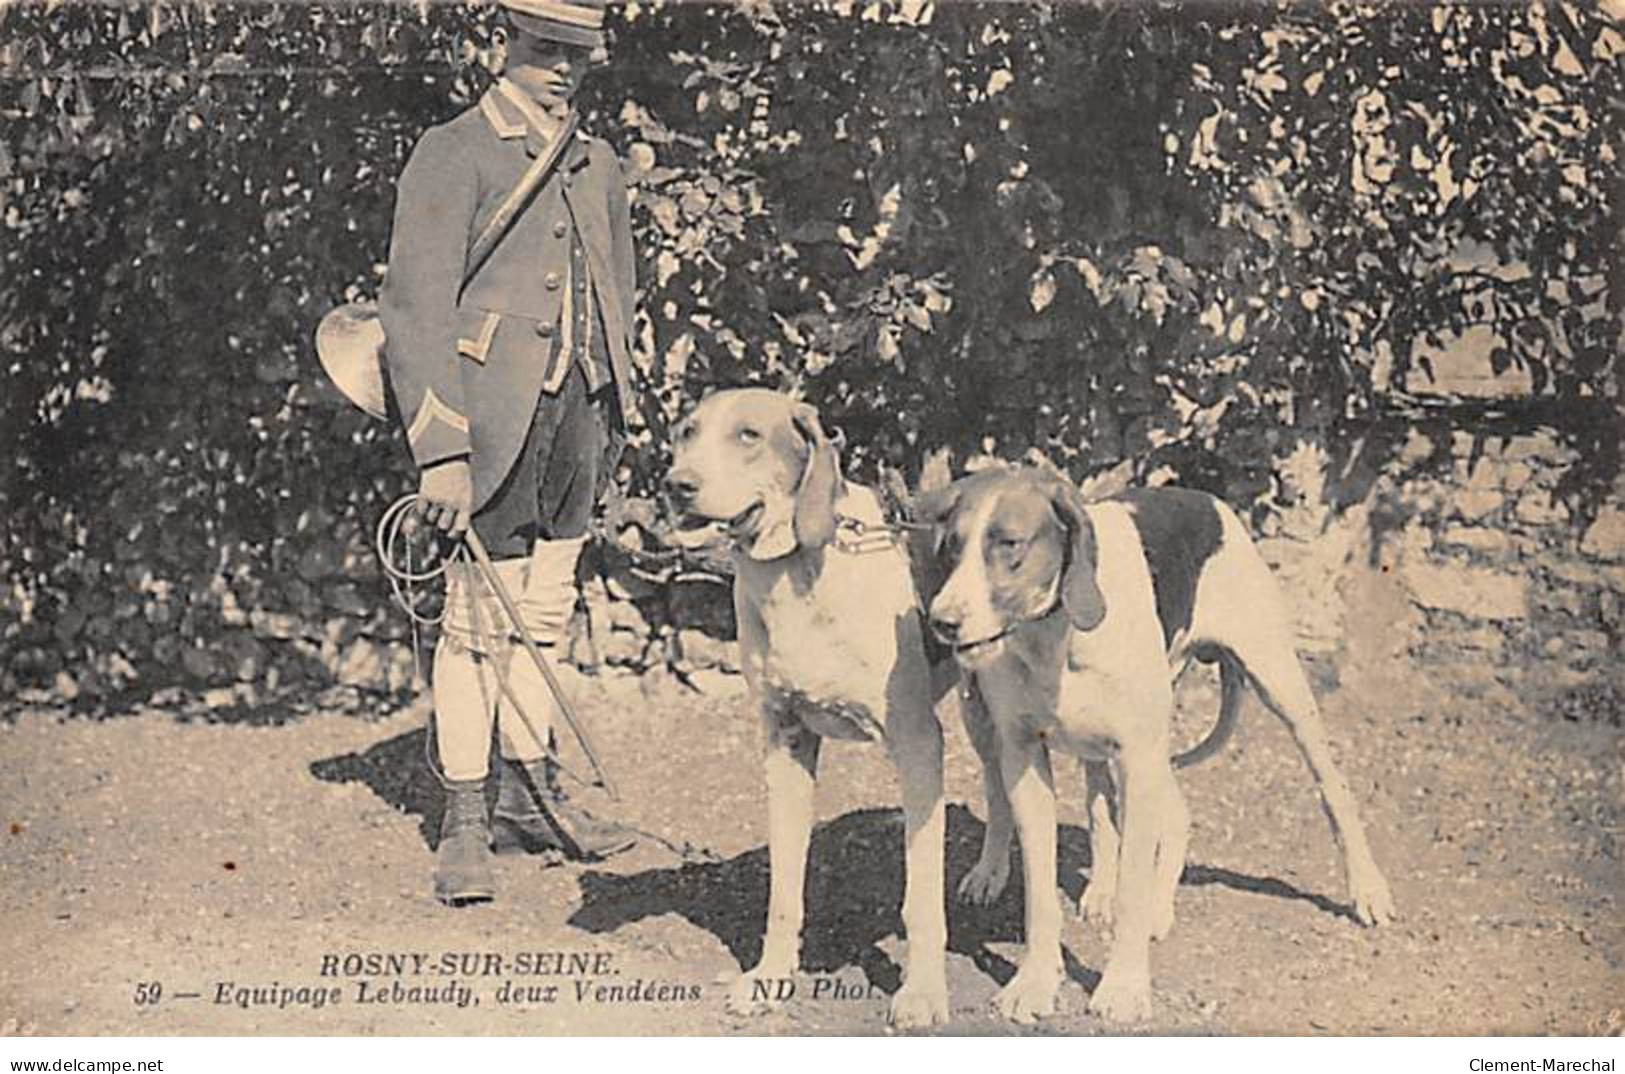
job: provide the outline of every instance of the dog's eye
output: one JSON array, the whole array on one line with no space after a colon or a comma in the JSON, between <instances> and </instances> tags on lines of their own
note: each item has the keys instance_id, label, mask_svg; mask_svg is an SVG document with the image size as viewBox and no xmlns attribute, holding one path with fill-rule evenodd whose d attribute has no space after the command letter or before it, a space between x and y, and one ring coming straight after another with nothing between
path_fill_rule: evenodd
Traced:
<instances>
[{"instance_id":1,"label":"dog's eye","mask_svg":"<svg viewBox=\"0 0 1625 1074\"><path fill-rule=\"evenodd\" d=\"M737 436L742 443L749 444L754 444L761 440L761 433L756 429L749 427L743 427L738 430Z\"/></svg>"},{"instance_id":2,"label":"dog's eye","mask_svg":"<svg viewBox=\"0 0 1625 1074\"><path fill-rule=\"evenodd\" d=\"M994 556L1006 566L1012 569L1019 566L1027 546L1027 541L1019 537L1001 536L993 539L991 543Z\"/></svg>"}]
</instances>

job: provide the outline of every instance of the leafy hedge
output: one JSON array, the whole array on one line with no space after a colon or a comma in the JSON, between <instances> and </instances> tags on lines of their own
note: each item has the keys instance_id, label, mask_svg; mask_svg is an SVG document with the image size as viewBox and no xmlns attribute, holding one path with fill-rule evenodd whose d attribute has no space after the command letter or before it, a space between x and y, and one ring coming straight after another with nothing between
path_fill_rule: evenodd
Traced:
<instances>
[{"instance_id":1,"label":"leafy hedge","mask_svg":"<svg viewBox=\"0 0 1625 1074\"><path fill-rule=\"evenodd\" d=\"M759 380L805 393L847 434L860 475L884 463L914 474L929 449L1041 451L1081 477L1127 461L1141 477L1159 469L1267 510L1275 462L1306 440L1325 447L1347 498L1388 461L1407 425L1490 434L1530 421L1554 426L1587 460L1568 492L1587 501L1618 472L1620 288L1612 286L1621 33L1607 18L1579 5L1274 5L867 3L827 0L793 7L629 3L615 12L613 64L586 91L592 126L619 146L635 180L643 291L639 355L668 418L709 386ZM100 704L183 684L263 697L341 676L358 643L399 639L369 547L372 522L413 480L393 433L349 410L323 382L309 344L316 319L345 295L375 291L388 236L393 180L418 132L466 107L484 87L487 10L479 6L161 3L0 8L1 439L15 461L0 485L0 576L7 587L0 651L2 693L40 684ZM1531 395L1507 407L1423 406L1431 357L1475 325L1494 333L1493 370L1525 376ZM664 461L658 428L641 436L621 482L637 520Z\"/></svg>"}]
</instances>

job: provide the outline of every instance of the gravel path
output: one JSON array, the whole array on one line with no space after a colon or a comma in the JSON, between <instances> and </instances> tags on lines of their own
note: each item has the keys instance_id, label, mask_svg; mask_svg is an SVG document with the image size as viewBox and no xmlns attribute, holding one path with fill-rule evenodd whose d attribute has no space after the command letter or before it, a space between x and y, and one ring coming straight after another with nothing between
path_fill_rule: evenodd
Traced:
<instances>
[{"instance_id":1,"label":"gravel path","mask_svg":"<svg viewBox=\"0 0 1625 1074\"><path fill-rule=\"evenodd\" d=\"M805 979L784 1009L748 1022L726 1014L718 982L757 953L766 900L765 816L753 728L733 680L707 678L703 694L666 682L570 679L627 798L622 816L717 856L688 866L651 842L606 866L583 868L504 858L497 902L452 913L427 896L436 795L422 764L421 714L408 711L378 721L319 714L264 728L191 722L159 711L99 722L30 710L0 725L0 859L7 894L0 915L0 1031L41 1034L880 1033L888 991L896 987L901 834L894 781L881 750L835 743L826 749L810 875ZM1508 705L1433 695L1423 674L1345 670L1324 699L1328 727L1404 916L1394 927L1364 931L1343 914L1340 865L1306 771L1283 728L1250 700L1237 738L1221 756L1181 775L1195 823L1175 933L1152 951L1156 1015L1133 1032L1247 1034L1580 1034L1621 1031L1625 934L1621 897L1622 740L1617 728L1545 721ZM1020 952L1020 890L1016 881L994 908L950 908L953 1033L1004 1033L987 1003ZM974 860L983 812L969 744L949 717L949 890ZM1073 980L1046 1032L1107 1032L1084 1008L1104 954L1100 937L1074 919L1064 933ZM1061 761L1063 886L1075 897L1087 855L1077 766ZM1211 692L1198 683L1191 703L1206 706Z\"/></svg>"}]
</instances>

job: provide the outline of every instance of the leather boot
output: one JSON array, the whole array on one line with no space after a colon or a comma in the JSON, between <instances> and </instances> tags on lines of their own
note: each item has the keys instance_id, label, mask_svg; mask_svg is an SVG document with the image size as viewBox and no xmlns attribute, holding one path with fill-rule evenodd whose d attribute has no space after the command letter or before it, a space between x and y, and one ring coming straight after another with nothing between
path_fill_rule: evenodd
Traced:
<instances>
[{"instance_id":1,"label":"leather boot","mask_svg":"<svg viewBox=\"0 0 1625 1074\"><path fill-rule=\"evenodd\" d=\"M561 852L573 860L599 860L627 850L637 843L635 834L615 822L598 818L570 802L558 784L547 759L525 762L505 758L500 762L498 795L493 822L493 844L497 854Z\"/></svg>"},{"instance_id":2,"label":"leather boot","mask_svg":"<svg viewBox=\"0 0 1625 1074\"><path fill-rule=\"evenodd\" d=\"M434 883L436 897L448 906L458 906L491 900L496 892L489 845L489 825L484 796L484 779L465 781L447 781L444 813L440 833Z\"/></svg>"}]
</instances>

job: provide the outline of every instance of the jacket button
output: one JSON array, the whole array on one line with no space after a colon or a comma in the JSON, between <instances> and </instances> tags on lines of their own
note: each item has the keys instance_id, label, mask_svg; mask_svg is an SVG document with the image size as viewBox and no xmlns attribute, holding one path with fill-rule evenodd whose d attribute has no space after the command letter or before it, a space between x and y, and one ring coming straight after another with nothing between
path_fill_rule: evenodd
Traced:
<instances>
[{"instance_id":1,"label":"jacket button","mask_svg":"<svg viewBox=\"0 0 1625 1074\"><path fill-rule=\"evenodd\" d=\"M557 237L564 237L568 231L568 224L563 220L557 220L553 226L553 234Z\"/></svg>"},{"instance_id":2,"label":"jacket button","mask_svg":"<svg viewBox=\"0 0 1625 1074\"><path fill-rule=\"evenodd\" d=\"M544 286L551 291L555 291L560 288L562 281L560 276L557 272L549 271L544 278Z\"/></svg>"},{"instance_id":3,"label":"jacket button","mask_svg":"<svg viewBox=\"0 0 1625 1074\"><path fill-rule=\"evenodd\" d=\"M553 336L554 328L552 324L543 322L536 323L535 331L537 335L543 338L547 338Z\"/></svg>"}]
</instances>

